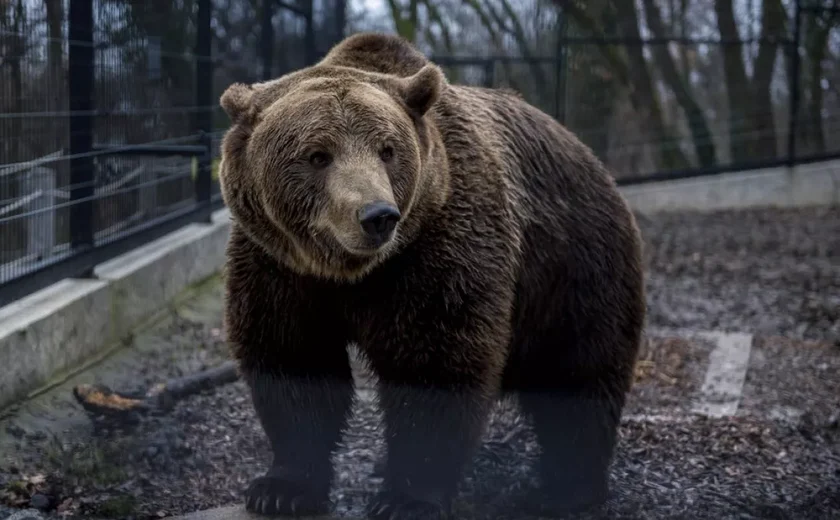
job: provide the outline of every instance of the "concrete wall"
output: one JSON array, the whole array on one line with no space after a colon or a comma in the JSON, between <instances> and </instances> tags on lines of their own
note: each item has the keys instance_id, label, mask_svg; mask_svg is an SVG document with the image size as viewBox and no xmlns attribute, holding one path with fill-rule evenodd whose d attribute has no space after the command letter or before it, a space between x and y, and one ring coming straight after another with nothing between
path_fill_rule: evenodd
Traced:
<instances>
[{"instance_id":1,"label":"concrete wall","mask_svg":"<svg viewBox=\"0 0 840 520\"><path fill-rule=\"evenodd\" d=\"M66 279L0 309L0 409L15 402L64 373L76 368L130 336L132 330L152 317L177 295L190 286L218 273L224 261L224 252L230 229L229 210L224 209L214 213L211 223L188 225L157 240L97 266L94 271L97 279Z\"/></svg>"},{"instance_id":2,"label":"concrete wall","mask_svg":"<svg viewBox=\"0 0 840 520\"><path fill-rule=\"evenodd\" d=\"M840 160L834 160L791 167L781 167L729 173L711 176L620 187L622 192L632 207L640 213L653 213L663 211L691 210L708 211L764 206L786 207L840 204Z\"/></svg>"}]
</instances>

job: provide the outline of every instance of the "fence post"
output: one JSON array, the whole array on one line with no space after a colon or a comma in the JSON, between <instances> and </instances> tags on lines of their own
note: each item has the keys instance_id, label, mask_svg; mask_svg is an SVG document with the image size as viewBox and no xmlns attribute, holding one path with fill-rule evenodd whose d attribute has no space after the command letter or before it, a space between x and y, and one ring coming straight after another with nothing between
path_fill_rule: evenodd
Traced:
<instances>
[{"instance_id":1,"label":"fence post","mask_svg":"<svg viewBox=\"0 0 840 520\"><path fill-rule=\"evenodd\" d=\"M790 114L788 140L788 166L792 167L796 164L797 152L796 148L797 142L796 137L796 133L798 129L798 113L800 92L800 88L799 76L801 64L800 54L801 38L801 21L802 11L801 0L796 0L794 8L794 29L792 47L793 45L793 52L791 68L790 93Z\"/></svg>"},{"instance_id":2,"label":"fence post","mask_svg":"<svg viewBox=\"0 0 840 520\"><path fill-rule=\"evenodd\" d=\"M93 0L70 0L68 22L68 50L69 72L68 78L70 150L70 202L69 215L71 249L76 250L94 246L94 205L95 183L93 149L93 96L95 72L95 66L93 39Z\"/></svg>"},{"instance_id":3,"label":"fence post","mask_svg":"<svg viewBox=\"0 0 840 520\"><path fill-rule=\"evenodd\" d=\"M336 44L345 38L346 22L347 0L337 0L335 20L336 30L335 40L334 44Z\"/></svg>"},{"instance_id":4,"label":"fence post","mask_svg":"<svg viewBox=\"0 0 840 520\"><path fill-rule=\"evenodd\" d=\"M314 24L313 0L304 0L305 4L305 46L306 66L314 65L318 58L318 52L315 35Z\"/></svg>"},{"instance_id":5,"label":"fence post","mask_svg":"<svg viewBox=\"0 0 840 520\"><path fill-rule=\"evenodd\" d=\"M484 86L487 88L494 88L495 84L495 64L494 60L490 59L485 61L484 68Z\"/></svg>"},{"instance_id":6,"label":"fence post","mask_svg":"<svg viewBox=\"0 0 840 520\"><path fill-rule=\"evenodd\" d=\"M274 0L264 0L262 4L261 37L262 79L266 81L272 78L274 40L274 28L272 23L274 11Z\"/></svg>"},{"instance_id":7,"label":"fence post","mask_svg":"<svg viewBox=\"0 0 840 520\"><path fill-rule=\"evenodd\" d=\"M212 182L211 159L211 135L213 124L214 103L212 102L213 84L213 77L211 47L211 25L212 5L211 0L197 0L198 4L196 50L195 48L196 62L196 105L198 109L196 116L196 129L200 136L201 145L206 146L206 151L198 159L198 169L195 179L195 193L197 206L210 205Z\"/></svg>"},{"instance_id":8,"label":"fence post","mask_svg":"<svg viewBox=\"0 0 840 520\"><path fill-rule=\"evenodd\" d=\"M562 6L557 7L558 15L556 34L555 65L555 117L558 121L563 122L565 118L565 63L564 56L566 53L565 37L566 33L566 16Z\"/></svg>"}]
</instances>

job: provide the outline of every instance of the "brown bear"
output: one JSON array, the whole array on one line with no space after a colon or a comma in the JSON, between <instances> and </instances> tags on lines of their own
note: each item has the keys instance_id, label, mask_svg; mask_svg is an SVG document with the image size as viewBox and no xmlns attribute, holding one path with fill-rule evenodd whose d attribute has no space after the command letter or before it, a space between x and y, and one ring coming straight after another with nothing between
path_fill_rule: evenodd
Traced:
<instances>
[{"instance_id":1,"label":"brown bear","mask_svg":"<svg viewBox=\"0 0 840 520\"><path fill-rule=\"evenodd\" d=\"M233 217L226 267L226 331L274 454L270 469L246 490L246 509L267 514L300 515L327 513L333 476L332 457L356 398L347 345L355 343L376 376L387 451L382 488L367 506L373 519L446 519L463 470L479 441L496 399L514 391L540 442L538 503L548 511L571 511L601 503L606 498L608 469L645 319L641 242L636 222L606 168L583 143L553 119L510 92L449 84L441 70L400 37L363 32L344 39L315 65L263 83L230 85L220 102L233 123L222 141L221 190Z\"/></svg>"}]
</instances>

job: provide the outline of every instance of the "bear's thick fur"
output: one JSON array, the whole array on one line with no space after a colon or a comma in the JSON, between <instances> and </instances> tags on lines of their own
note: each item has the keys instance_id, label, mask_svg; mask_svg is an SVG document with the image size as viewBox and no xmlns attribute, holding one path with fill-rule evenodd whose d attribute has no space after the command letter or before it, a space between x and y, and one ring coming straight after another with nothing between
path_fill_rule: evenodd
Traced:
<instances>
[{"instance_id":1,"label":"bear's thick fur","mask_svg":"<svg viewBox=\"0 0 840 520\"><path fill-rule=\"evenodd\" d=\"M366 33L345 38L318 64L265 83L231 85L220 100L234 124L223 140L221 179L223 194L233 218L226 270L226 330L274 453L271 469L247 489L247 508L265 513L314 514L326 511L333 472L331 460L355 398L347 346L355 342L376 375L387 449L384 486L368 506L374 519L446 518L463 469L481 437L490 410L498 396L515 391L524 413L531 418L541 447L539 505L561 512L602 502L619 419L628 392L645 315L640 235L633 217L606 169L587 147L553 119L509 92L448 84L441 70L406 42L395 36Z\"/></svg>"}]
</instances>

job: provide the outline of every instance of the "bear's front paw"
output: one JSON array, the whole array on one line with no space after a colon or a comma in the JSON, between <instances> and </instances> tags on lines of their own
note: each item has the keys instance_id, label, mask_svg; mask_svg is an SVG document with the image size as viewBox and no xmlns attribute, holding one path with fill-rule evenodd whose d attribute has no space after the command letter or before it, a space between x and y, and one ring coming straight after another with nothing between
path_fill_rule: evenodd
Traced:
<instances>
[{"instance_id":1,"label":"bear's front paw","mask_svg":"<svg viewBox=\"0 0 840 520\"><path fill-rule=\"evenodd\" d=\"M367 515L372 520L443 520L449 517L444 509L440 504L413 498L397 493L383 491L374 497L368 505Z\"/></svg>"},{"instance_id":2,"label":"bear's front paw","mask_svg":"<svg viewBox=\"0 0 840 520\"><path fill-rule=\"evenodd\" d=\"M328 498L312 492L303 485L282 477L272 476L263 476L253 480L246 491L246 510L263 515L304 516L315 516L327 514L330 509L330 503Z\"/></svg>"}]
</instances>

